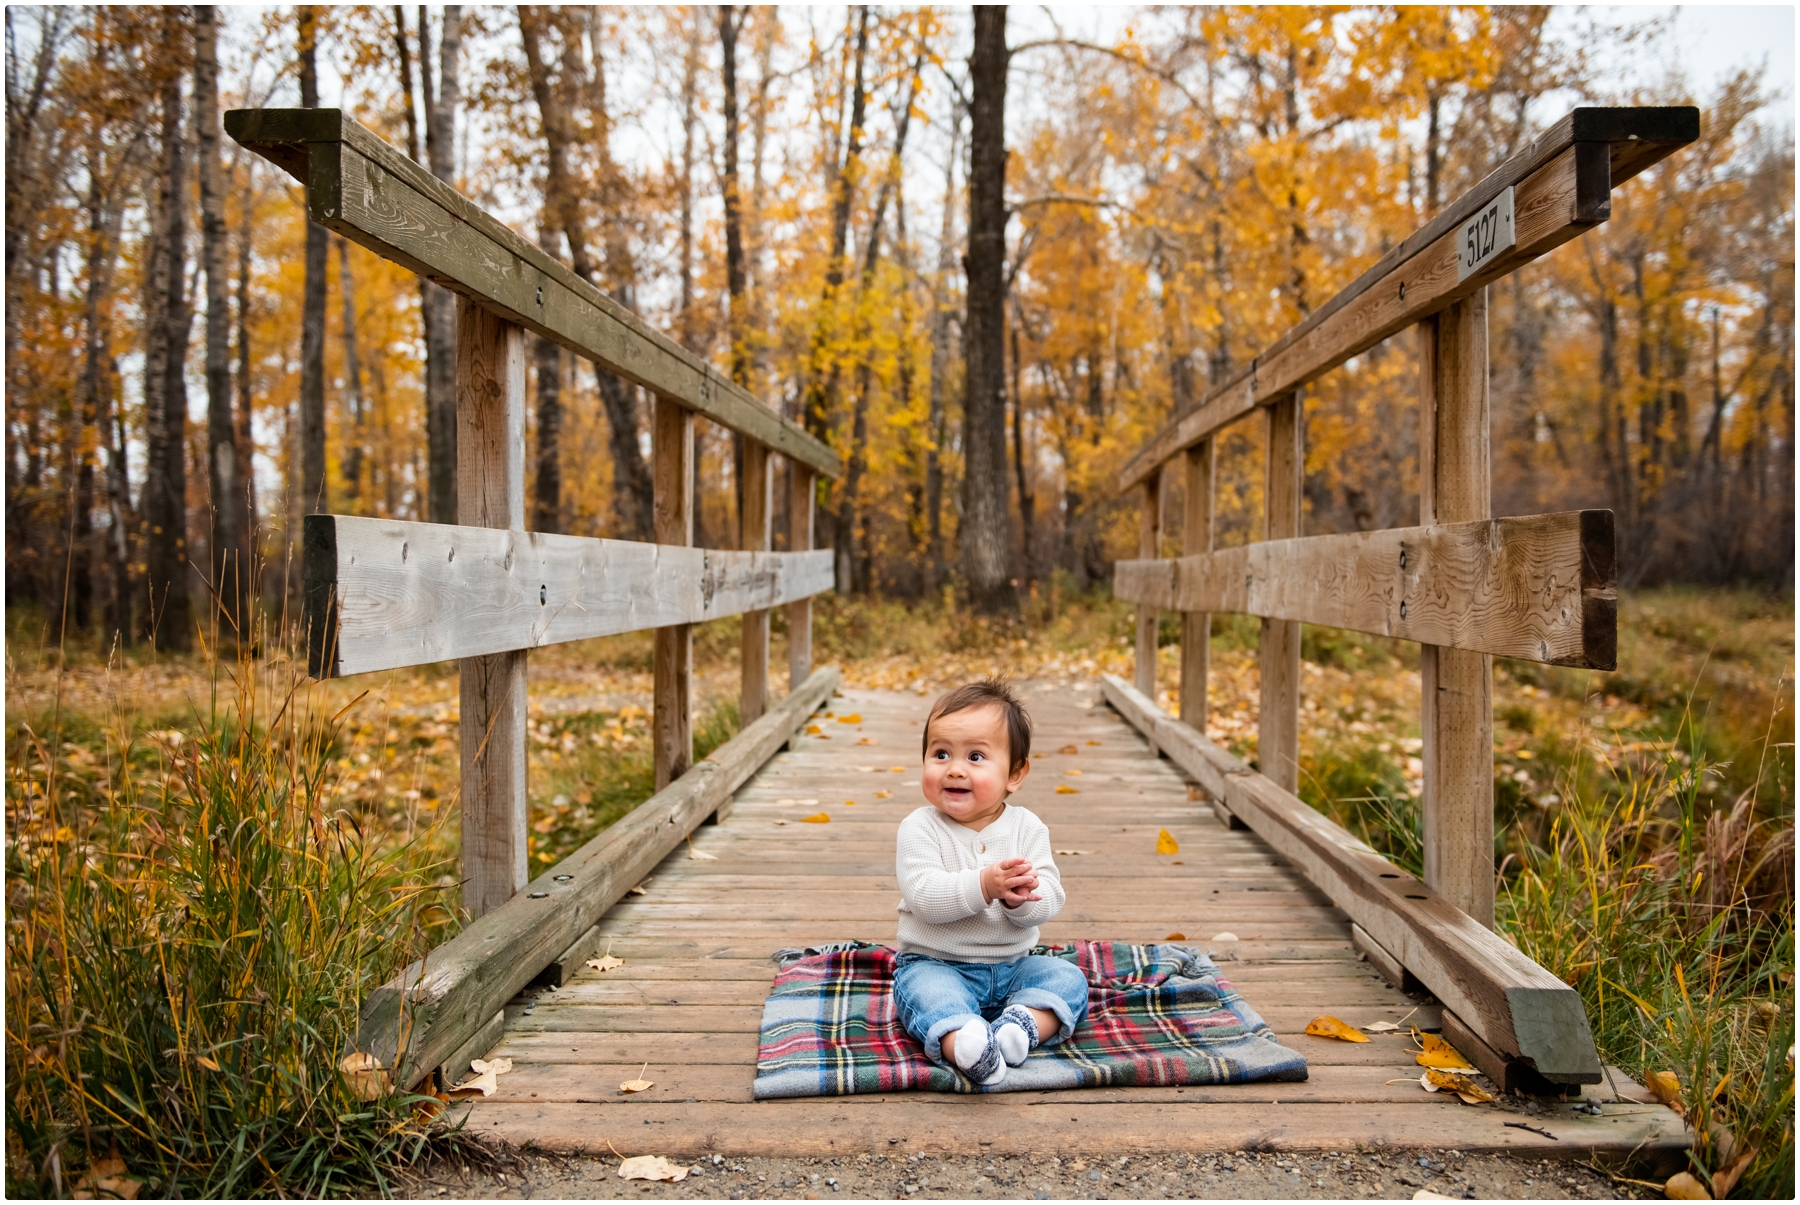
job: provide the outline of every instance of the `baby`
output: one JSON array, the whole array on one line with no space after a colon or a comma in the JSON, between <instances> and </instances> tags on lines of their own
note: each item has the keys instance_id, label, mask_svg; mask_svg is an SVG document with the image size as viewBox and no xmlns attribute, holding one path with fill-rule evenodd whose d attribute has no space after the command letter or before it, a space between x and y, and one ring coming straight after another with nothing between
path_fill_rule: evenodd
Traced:
<instances>
[{"instance_id":1,"label":"baby","mask_svg":"<svg viewBox=\"0 0 1800 1205\"><path fill-rule=\"evenodd\" d=\"M900 893L895 991L901 1022L939 1063L952 1063L980 1085L996 1085L1036 1047L1066 1040L1088 1011L1088 986L1084 975L1066 960L1029 954L1038 941L1038 927L1061 911L1065 898L1046 826L1032 812L1007 802L1029 775L1030 719L1006 683L990 679L959 686L938 700L925 722L922 790L931 806L918 808L902 821L898 833L897 873Z\"/></svg>"}]
</instances>

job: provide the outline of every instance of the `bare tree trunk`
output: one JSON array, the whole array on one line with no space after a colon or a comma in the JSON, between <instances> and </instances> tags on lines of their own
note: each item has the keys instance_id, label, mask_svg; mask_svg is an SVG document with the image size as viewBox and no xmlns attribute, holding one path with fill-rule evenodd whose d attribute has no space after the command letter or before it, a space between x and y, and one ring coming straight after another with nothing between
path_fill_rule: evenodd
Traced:
<instances>
[{"instance_id":1,"label":"bare tree trunk","mask_svg":"<svg viewBox=\"0 0 1800 1205\"><path fill-rule=\"evenodd\" d=\"M442 287L427 283L422 291L427 347L426 377L429 515L432 522L451 524L456 521L456 415L454 391L456 324L454 297ZM461 38L461 5L446 5L443 12L438 85L435 94L432 85L427 7L419 6L421 87L425 103L427 149L430 169L440 181L455 186L455 114L460 101L458 66Z\"/></svg>"},{"instance_id":2,"label":"bare tree trunk","mask_svg":"<svg viewBox=\"0 0 1800 1205\"><path fill-rule=\"evenodd\" d=\"M238 232L236 321L237 383L237 406L234 442L239 487L242 500L241 523L245 586L253 598L256 592L258 514L254 478L254 454L252 357L249 331L252 237L251 222L256 194L256 169L254 159L246 159L246 182Z\"/></svg>"},{"instance_id":3,"label":"bare tree trunk","mask_svg":"<svg viewBox=\"0 0 1800 1205\"><path fill-rule=\"evenodd\" d=\"M1024 401L1022 391L1018 321L1016 317L1010 332L1012 381L1012 429L1015 470L1021 517L1023 580L1028 583L1033 580L1035 541L1034 531L1035 499L1028 480L1023 419Z\"/></svg>"},{"instance_id":4,"label":"bare tree trunk","mask_svg":"<svg viewBox=\"0 0 1800 1205\"><path fill-rule=\"evenodd\" d=\"M215 5L195 5L195 51L194 94L202 225L202 257L206 278L205 370L208 401L207 454L212 521L209 568L222 623L220 637L243 632L242 606L247 595L246 558L236 435L232 412L230 346L230 282L226 265L226 229L223 186L219 150L218 77L218 19Z\"/></svg>"},{"instance_id":5,"label":"bare tree trunk","mask_svg":"<svg viewBox=\"0 0 1800 1205\"><path fill-rule=\"evenodd\" d=\"M722 58L722 103L724 123L723 169L722 187L726 241L726 265L728 304L728 335L731 377L737 384L748 386L750 379L746 331L745 297L746 281L739 168L740 127L737 88L737 40L744 17L738 17L735 5L718 5L717 22ZM736 514L743 516L745 500L745 451L743 434L733 431L732 440Z\"/></svg>"},{"instance_id":6,"label":"bare tree trunk","mask_svg":"<svg viewBox=\"0 0 1800 1205\"><path fill-rule=\"evenodd\" d=\"M180 71L176 65L186 57L185 32L178 9L165 9L163 17L163 52L166 77L162 84L161 165L147 293L149 298L145 391L147 475L144 493L144 516L148 528L145 552L148 633L165 649L184 650L191 644L191 609L187 568L186 448L185 444L186 402L185 361L190 315L185 289L185 176Z\"/></svg>"},{"instance_id":7,"label":"bare tree trunk","mask_svg":"<svg viewBox=\"0 0 1800 1205\"><path fill-rule=\"evenodd\" d=\"M560 483L560 435L562 423L561 374L562 349L556 342L539 335L535 341L536 409L536 461L532 523L533 531L561 532ZM539 243L546 252L555 256L556 246L554 231L547 214L540 226Z\"/></svg>"},{"instance_id":8,"label":"bare tree trunk","mask_svg":"<svg viewBox=\"0 0 1800 1205\"><path fill-rule=\"evenodd\" d=\"M962 570L973 607L987 614L1009 614L1017 611L1017 595L1012 574L1007 506L1005 408L1005 95L1007 83L1006 10L1002 5L975 8L973 49L971 54L970 211L967 262L967 314L965 322L964 515L960 533Z\"/></svg>"},{"instance_id":9,"label":"bare tree trunk","mask_svg":"<svg viewBox=\"0 0 1800 1205\"><path fill-rule=\"evenodd\" d=\"M950 152L947 163L939 242L939 259L932 289L932 326L931 379L928 405L925 498L927 533L926 589L935 592L943 581L946 569L942 531L942 452L947 436L946 395L951 358L950 342L952 315L948 283L957 261L954 246L954 206L956 167L960 163L963 114L960 104L953 107Z\"/></svg>"},{"instance_id":10,"label":"bare tree trunk","mask_svg":"<svg viewBox=\"0 0 1800 1205\"><path fill-rule=\"evenodd\" d=\"M694 342L693 309L694 218L693 214L695 147L700 38L699 24L696 19L690 29L684 65L682 91L683 141L681 164L680 235L680 263L679 267L680 297L678 322L682 345L692 348ZM693 462L698 465L700 457L697 450Z\"/></svg>"}]
</instances>

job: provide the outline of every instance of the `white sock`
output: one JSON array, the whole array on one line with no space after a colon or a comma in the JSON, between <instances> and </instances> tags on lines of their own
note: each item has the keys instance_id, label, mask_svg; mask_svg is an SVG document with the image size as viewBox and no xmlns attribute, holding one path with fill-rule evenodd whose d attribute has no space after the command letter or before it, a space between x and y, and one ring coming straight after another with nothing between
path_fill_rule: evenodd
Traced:
<instances>
[{"instance_id":1,"label":"white sock","mask_svg":"<svg viewBox=\"0 0 1800 1205\"><path fill-rule=\"evenodd\" d=\"M977 1016L972 1019L955 1034L954 1063L977 1083L983 1086L990 1086L1002 1082L1008 1067L994 1041L989 1024Z\"/></svg>"},{"instance_id":2,"label":"white sock","mask_svg":"<svg viewBox=\"0 0 1800 1205\"><path fill-rule=\"evenodd\" d=\"M1005 1009L993 1028L995 1040L1006 1063L1017 1067L1025 1061L1030 1050L1039 1044L1038 1026L1029 1011L1018 1005L1012 1005Z\"/></svg>"}]
</instances>

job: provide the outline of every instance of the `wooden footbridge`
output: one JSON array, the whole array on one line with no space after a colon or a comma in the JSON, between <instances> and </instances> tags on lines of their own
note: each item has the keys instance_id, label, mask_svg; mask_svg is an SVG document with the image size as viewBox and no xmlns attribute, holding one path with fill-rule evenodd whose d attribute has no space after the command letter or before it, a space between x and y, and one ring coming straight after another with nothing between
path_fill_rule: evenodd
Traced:
<instances>
[{"instance_id":1,"label":"wooden footbridge","mask_svg":"<svg viewBox=\"0 0 1800 1205\"><path fill-rule=\"evenodd\" d=\"M1141 604L1136 679L1030 692L1042 755L1022 797L1052 828L1071 901L1045 939L1185 940L1212 949L1246 997L1313 1069L1305 1084L1110 1089L973 1098L922 1093L751 1103L758 1023L776 948L892 936L894 826L917 801L920 698L840 688L838 671L810 666L810 596L833 585L830 553L811 550L814 481L841 471L835 454L337 110L242 110L226 116L228 133L305 183L309 217L457 293L458 526L309 515L304 532L311 671L329 677L456 659L460 663L464 898L476 919L365 1002L358 1042L402 1089L456 1082L482 1054L510 1055L516 1068L469 1116L475 1131L562 1149L751 1154L1052 1151L1075 1129L1106 1150L1334 1149L1403 1144L1576 1156L1679 1151L1682 1123L1598 1057L1579 995L1493 932L1491 658L1612 669L1616 649L1612 519L1603 511L1492 519L1489 496L1487 285L1609 218L1611 190L1698 136L1696 109L1582 109L1573 111L1162 431L1121 473L1120 489L1142 491L1141 559L1119 563L1114 591ZM1297 799L1300 624L1314 623L1410 639L1422 645L1425 861L1421 882ZM547 873L526 879L526 660L530 647L654 628L656 795ZM654 544L524 531L525 343L529 330L653 392ZM1305 385L1409 326L1420 346L1420 527L1342 535L1301 535ZM1529 1128L1502 1105L1473 1107L1421 1091L1406 1039L1349 1044L1302 1035L1318 1013L1437 1029L1500 1088L1546 1100ZM1258 763L1244 765L1205 738L1208 616L1218 610L1262 618ZM695 765L690 730L691 624L744 614L741 733ZM693 424L698 414L746 437L740 551L693 548ZM1214 549L1215 437L1255 414L1268 426L1263 541ZM1179 719L1154 703L1157 611L1183 613ZM790 607L789 692L770 698L768 612ZM1164 557L1163 485L1177 459L1186 482L1180 557ZM769 550L777 460L791 498L787 551ZM628 1096L617 1088L647 1062L653 1089ZM625 964L602 975L584 964L605 949ZM1180 840L1179 856L1153 852L1161 828Z\"/></svg>"}]
</instances>

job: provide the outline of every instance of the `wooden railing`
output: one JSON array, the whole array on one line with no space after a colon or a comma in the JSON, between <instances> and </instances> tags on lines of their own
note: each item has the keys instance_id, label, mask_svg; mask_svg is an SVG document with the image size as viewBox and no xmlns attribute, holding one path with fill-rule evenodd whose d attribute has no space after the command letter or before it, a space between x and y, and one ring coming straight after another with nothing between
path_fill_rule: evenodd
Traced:
<instances>
[{"instance_id":1,"label":"wooden railing","mask_svg":"<svg viewBox=\"0 0 1800 1205\"><path fill-rule=\"evenodd\" d=\"M1140 559L1117 564L1114 592L1139 604L1136 682L1108 681L1108 699L1201 783L1225 819L1249 825L1289 857L1352 916L1357 944L1396 979L1414 978L1450 1006L1445 1028L1500 1082L1597 1083L1601 1070L1576 993L1494 935L1492 657L1611 669L1617 653L1612 513L1594 510L1492 521L1489 482L1487 286L1610 217L1612 189L1699 136L1697 108L1578 108L1394 249L1359 278L1164 428L1119 474L1119 489L1141 489ZM1424 884L1412 879L1298 800L1301 623L1313 623L1414 640L1421 644ZM1302 537L1303 386L1409 326L1417 328L1420 354L1419 528ZM1204 738L1210 612L1239 612L1261 617L1258 773L1242 766ZM1263 541L1245 548L1213 549L1216 435L1260 408L1267 418ZM1183 612L1179 725L1154 703L1158 609ZM1184 461L1186 504L1182 557L1161 560L1163 466L1178 455Z\"/></svg>"},{"instance_id":2,"label":"wooden railing","mask_svg":"<svg viewBox=\"0 0 1800 1205\"><path fill-rule=\"evenodd\" d=\"M403 1086L434 1070L450 1073L493 1030L501 1004L548 965L577 961L578 945L602 913L693 828L714 814L836 686L835 670L812 671L810 598L834 584L831 553L812 549L814 477L840 475L841 461L830 448L669 339L337 109L235 110L224 118L228 134L304 183L309 218L456 293L457 526L313 514L304 520L303 570L310 671L322 678L452 660L459 661L463 901L477 922L366 1003L360 1047L381 1057ZM527 881L527 650L555 643L647 628L655 630L653 741L657 795L534 884ZM525 532L526 331L535 332L653 393L653 544ZM741 733L697 767L692 766L691 625L735 613L743 615ZM746 437L739 552L694 549L694 421L698 414ZM771 709L768 677L771 607L790 607L790 696ZM790 466L790 552L770 552L775 458Z\"/></svg>"}]
</instances>

